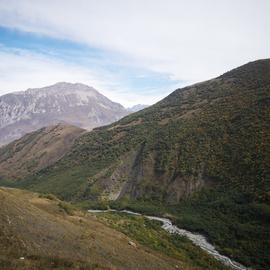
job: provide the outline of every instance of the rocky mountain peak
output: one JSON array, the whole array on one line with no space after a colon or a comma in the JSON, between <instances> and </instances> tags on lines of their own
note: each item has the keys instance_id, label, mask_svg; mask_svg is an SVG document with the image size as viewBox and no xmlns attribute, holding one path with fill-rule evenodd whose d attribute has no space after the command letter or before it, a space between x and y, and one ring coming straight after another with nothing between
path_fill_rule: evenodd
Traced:
<instances>
[{"instance_id":1,"label":"rocky mountain peak","mask_svg":"<svg viewBox=\"0 0 270 270\"><path fill-rule=\"evenodd\" d=\"M45 126L52 125L63 122L90 130L95 127L108 124L118 120L129 113L123 106L110 100L92 87L79 83L74 83L60 82L53 85L40 88L31 88L23 91L7 94L0 97L0 145L11 141L20 137L24 134Z\"/></svg>"}]
</instances>

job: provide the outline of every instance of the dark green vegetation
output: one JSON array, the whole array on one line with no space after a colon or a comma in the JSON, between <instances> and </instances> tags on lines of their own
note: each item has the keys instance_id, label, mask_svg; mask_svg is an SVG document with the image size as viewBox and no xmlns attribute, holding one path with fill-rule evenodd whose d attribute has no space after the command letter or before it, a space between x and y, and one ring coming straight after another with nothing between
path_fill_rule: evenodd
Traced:
<instances>
[{"instance_id":1,"label":"dark green vegetation","mask_svg":"<svg viewBox=\"0 0 270 270\"><path fill-rule=\"evenodd\" d=\"M179 205L176 209L172 210L176 217L176 222L179 226L187 228L194 231L198 231L207 236L210 240L216 244L219 250L228 256L237 260L245 265L254 267L256 269L267 269L270 264L270 257L269 253L270 247L270 205L260 201L256 201L251 194L239 194L238 190L224 192L222 189L217 191L210 191L199 194L193 198Z\"/></svg>"},{"instance_id":2,"label":"dark green vegetation","mask_svg":"<svg viewBox=\"0 0 270 270\"><path fill-rule=\"evenodd\" d=\"M248 64L224 74L218 78L177 90L160 102L146 109L130 115L111 125L96 129L79 137L69 152L56 163L30 176L16 181L13 185L42 192L51 192L67 200L78 201L95 201L114 200L128 202L129 206L134 200L143 201L139 207L143 210L151 202L154 211L161 203L168 213L174 215L175 220L179 225L203 232L224 252L240 262L258 269L265 269L269 264L270 247L269 243L270 157L270 60L261 60ZM3 185L7 179L3 177Z\"/></svg>"},{"instance_id":3,"label":"dark green vegetation","mask_svg":"<svg viewBox=\"0 0 270 270\"><path fill-rule=\"evenodd\" d=\"M121 197L156 199L174 203L187 194L203 186L229 183L234 188L239 188L242 192L251 191L256 197L264 200L268 198L269 183L270 143L269 123L270 105L270 60L263 60L249 64L225 74L216 79L181 89L177 90L160 102L153 106L127 117L109 126L97 129L80 137L69 152L56 164L41 171L33 177L22 180L20 184L23 187L56 193L66 199L91 199L103 196L113 196L115 191L121 191Z\"/></svg>"},{"instance_id":4,"label":"dark green vegetation","mask_svg":"<svg viewBox=\"0 0 270 270\"><path fill-rule=\"evenodd\" d=\"M195 194L189 198L176 205L165 206L159 202L139 201L120 201L111 203L106 205L116 209L127 209L152 215L163 216L167 216L177 225L181 228L185 228L192 231L198 232L208 237L214 243L220 252L248 266L252 265L256 269L268 269L270 262L269 250L270 246L270 208L268 204L256 201L253 199L252 195L244 194L239 194L238 190L225 192L221 189L216 190L205 190ZM103 203L100 208L106 208Z\"/></svg>"}]
</instances>

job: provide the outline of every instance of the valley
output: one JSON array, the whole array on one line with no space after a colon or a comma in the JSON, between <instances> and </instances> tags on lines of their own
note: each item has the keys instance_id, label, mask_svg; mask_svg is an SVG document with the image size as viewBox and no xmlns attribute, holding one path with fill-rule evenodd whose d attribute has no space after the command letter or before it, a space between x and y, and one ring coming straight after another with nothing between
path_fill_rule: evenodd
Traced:
<instances>
[{"instance_id":1,"label":"valley","mask_svg":"<svg viewBox=\"0 0 270 270\"><path fill-rule=\"evenodd\" d=\"M144 217L147 219L157 221L161 223L161 228L170 233L170 234L174 234L186 237L187 238L195 245L200 247L200 248L208 253L218 260L222 262L226 265L239 270L246 270L247 268L240 264L231 260L227 257L218 253L214 246L213 246L208 242L204 236L187 231L183 229L179 229L177 226L173 225L171 221L170 220L166 218L162 218L153 216L149 216L145 215ZM106 213L110 212L117 213L125 213L130 215L141 216L141 214L140 213L132 212L134 211L124 210L118 211L114 209L104 210L91 210L91 209L87 212L94 213Z\"/></svg>"},{"instance_id":2,"label":"valley","mask_svg":"<svg viewBox=\"0 0 270 270\"><path fill-rule=\"evenodd\" d=\"M203 235L219 253L249 268L261 270L266 269L270 264L269 252L270 248L269 203L270 177L270 127L269 123L270 115L270 59L265 59L252 62L230 71L216 78L177 90L156 104L129 115L111 124L95 128L91 132L60 125L35 131L7 145L0 148L0 185L54 195L80 209L106 209L129 210L153 216L168 218L179 228ZM214 259L206 259L197 248L188 244L181 245L184 239L165 235L166 244L157 236L162 235L160 226L154 226L156 233L149 226L150 232L143 229L144 221L136 222L137 217L115 216L107 212L102 222L136 239L157 250L189 263L193 262L205 269L219 269L225 266ZM185 254L178 257L177 247L184 249L189 247ZM141 238L140 234L149 236L147 241ZM171 251L163 250L164 244Z\"/></svg>"},{"instance_id":3,"label":"valley","mask_svg":"<svg viewBox=\"0 0 270 270\"><path fill-rule=\"evenodd\" d=\"M13 0L0 0L0 270L270 270L270 4L270 0L247 1L243 0L203 0L129 0L59 0L55 1Z\"/></svg>"}]
</instances>

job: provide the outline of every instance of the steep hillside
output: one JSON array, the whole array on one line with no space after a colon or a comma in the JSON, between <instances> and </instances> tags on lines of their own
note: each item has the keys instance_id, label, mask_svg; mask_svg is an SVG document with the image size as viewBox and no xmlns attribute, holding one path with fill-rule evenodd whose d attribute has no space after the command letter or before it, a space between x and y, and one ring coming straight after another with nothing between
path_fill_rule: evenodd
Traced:
<instances>
[{"instance_id":1,"label":"steep hillside","mask_svg":"<svg viewBox=\"0 0 270 270\"><path fill-rule=\"evenodd\" d=\"M203 187L211 187L220 184L231 184L236 185L242 190L250 190L259 197L265 197L269 187L270 135L269 131L270 69L270 60L262 60L242 66L215 79L177 90L160 102L155 105L126 117L112 125L99 128L80 137L71 150L57 163L53 166L33 177L25 179L24 186L43 191L52 191L68 199L87 199L100 198L119 199L125 197L136 199L156 199L170 203L174 203Z\"/></svg>"},{"instance_id":2,"label":"steep hillside","mask_svg":"<svg viewBox=\"0 0 270 270\"><path fill-rule=\"evenodd\" d=\"M0 148L0 165L1 177L8 179L18 179L34 173L53 164L63 156L71 147L75 139L79 137L85 130L74 126L60 124L53 126L45 127L34 132L24 135L22 138L11 143L4 148Z\"/></svg>"},{"instance_id":3,"label":"steep hillside","mask_svg":"<svg viewBox=\"0 0 270 270\"><path fill-rule=\"evenodd\" d=\"M90 130L95 127L111 123L121 118L129 113L124 107L117 103L113 102L101 94L93 88L83 84L77 83L74 84L62 82L54 85L42 88L33 89L29 89L25 91L8 94L0 97L0 146L14 140L29 132L33 131L45 126L54 125L61 122L73 125Z\"/></svg>"},{"instance_id":4,"label":"steep hillside","mask_svg":"<svg viewBox=\"0 0 270 270\"><path fill-rule=\"evenodd\" d=\"M153 229L154 223L143 224L143 219L139 220L145 231L149 230L149 236L152 232L152 238L148 239L148 245L160 244L163 249L158 251L135 242L125 234L119 232L102 223L94 216L74 209L69 205L56 199L51 195L43 196L20 190L0 188L0 268L5 270L21 269L25 270L48 269L85 269L89 270L94 269L120 269L153 269L168 270L177 268L189 270L212 269L218 270L227 269L193 246L184 239L178 239L179 247L173 246L173 242L163 242L168 237L163 231L163 238L158 238ZM185 257L186 250L197 255L196 259ZM173 249L174 254L165 255L164 251ZM138 229L134 228L133 233ZM168 245L167 249L164 243Z\"/></svg>"}]
</instances>

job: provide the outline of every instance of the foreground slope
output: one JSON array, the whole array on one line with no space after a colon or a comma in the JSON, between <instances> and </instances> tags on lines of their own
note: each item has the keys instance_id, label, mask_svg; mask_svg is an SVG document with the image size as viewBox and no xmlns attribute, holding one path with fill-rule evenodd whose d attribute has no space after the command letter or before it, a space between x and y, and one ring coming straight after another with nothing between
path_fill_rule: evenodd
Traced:
<instances>
[{"instance_id":1,"label":"foreground slope","mask_svg":"<svg viewBox=\"0 0 270 270\"><path fill-rule=\"evenodd\" d=\"M24 191L13 189L0 188L0 201L1 205L0 214L0 269L23 269L27 270L38 269L119 269L176 269L178 268L190 270L206 269L189 260L189 263L179 261L179 259L168 256L154 250L133 242L129 237L99 222L95 216L82 212L71 210L69 205L60 201L52 196L40 196L36 194ZM199 263L204 263L207 269L227 269L213 260L206 255L198 253L197 254L206 258ZM181 254L184 250L173 251L181 258ZM183 244L187 244L185 240Z\"/></svg>"},{"instance_id":2,"label":"foreground slope","mask_svg":"<svg viewBox=\"0 0 270 270\"><path fill-rule=\"evenodd\" d=\"M128 245L128 239L123 235L107 228L93 219L83 216L70 216L61 211L57 200L48 199L40 197L38 195L18 190L0 189L0 198L2 207L0 212L1 218L1 262L5 269L17 269L21 266L27 267L28 264L33 267L46 267L51 268L50 263L56 264L56 267L64 267L72 269L82 267L89 267L89 269L110 269L116 266L120 269L132 268L132 266L138 257L142 256L139 261L143 264L141 266L146 267L147 263L153 264L161 270L164 262L156 256L152 257L142 250L137 250ZM123 252L129 257L130 261L125 259ZM19 262L21 257L25 257L25 261Z\"/></svg>"},{"instance_id":3,"label":"foreground slope","mask_svg":"<svg viewBox=\"0 0 270 270\"><path fill-rule=\"evenodd\" d=\"M14 140L19 138L25 134L43 127L53 125L62 122L90 130L95 127L111 123L121 118L129 113L123 106L110 100L93 88L83 84L77 83L71 83L61 82L53 85L41 88L31 89L24 91L7 94L0 97L0 145L6 144Z\"/></svg>"}]
</instances>

